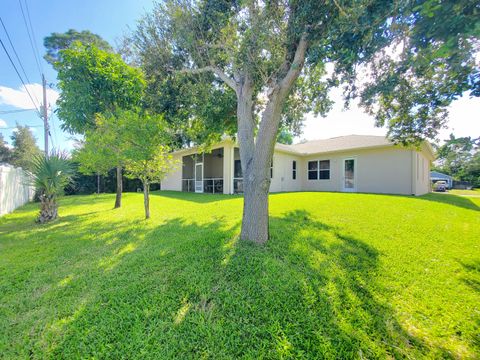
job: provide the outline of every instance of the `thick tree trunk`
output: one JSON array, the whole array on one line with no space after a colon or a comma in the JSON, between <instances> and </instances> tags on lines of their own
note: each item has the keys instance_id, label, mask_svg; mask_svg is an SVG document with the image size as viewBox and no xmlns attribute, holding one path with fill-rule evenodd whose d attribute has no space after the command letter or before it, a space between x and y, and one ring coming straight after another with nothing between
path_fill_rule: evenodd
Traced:
<instances>
[{"instance_id":1,"label":"thick tree trunk","mask_svg":"<svg viewBox=\"0 0 480 360\"><path fill-rule=\"evenodd\" d=\"M244 202L242 222L241 233L241 239L253 241L257 243L265 243L269 238L269 221L268 198L270 180L264 179L259 181L252 175L250 176L244 177Z\"/></svg>"},{"instance_id":2,"label":"thick tree trunk","mask_svg":"<svg viewBox=\"0 0 480 360\"><path fill-rule=\"evenodd\" d=\"M241 239L253 241L259 243L263 243L268 240L269 233L268 226L268 192L270 180L267 175L268 170L259 166L261 162L267 164L266 159L260 159L256 153L256 145L254 139L255 125L253 113L253 84L248 76L244 76L237 90L237 109L239 149L240 153L242 167L244 190L244 202L241 233Z\"/></svg>"},{"instance_id":3,"label":"thick tree trunk","mask_svg":"<svg viewBox=\"0 0 480 360\"><path fill-rule=\"evenodd\" d=\"M100 194L100 174L97 174L97 194Z\"/></svg>"},{"instance_id":4,"label":"thick tree trunk","mask_svg":"<svg viewBox=\"0 0 480 360\"><path fill-rule=\"evenodd\" d=\"M237 109L238 133L244 185L244 199L243 218L241 232L241 239L262 243L266 242L269 238L268 198L270 183L270 166L272 159L278 130L281 119L282 109L289 93L300 73L304 62L306 47L306 36L302 36L295 53L293 61L286 61L283 67L286 71L285 75L270 86L267 93L268 99L259 124L257 133L255 137L255 126L253 115L253 85L249 79L248 75L242 78L236 90L237 98Z\"/></svg>"},{"instance_id":5,"label":"thick tree trunk","mask_svg":"<svg viewBox=\"0 0 480 360\"><path fill-rule=\"evenodd\" d=\"M211 71L221 78L226 84L236 92L237 100L237 116L239 148L242 167L244 187L244 200L243 219L241 233L241 239L263 243L269 239L268 216L268 197L270 182L269 168L271 163L277 134L281 118L282 108L289 93L303 68L307 46L307 32L300 37L292 59L290 51L286 54L284 62L279 68L275 76L270 77L265 87L268 88L267 94L268 100L260 122L258 128L254 119L254 90L255 86L247 70L241 69L234 71L233 77L228 75L220 68L212 64L198 69L186 69L185 72L194 73L201 73L207 71Z\"/></svg>"},{"instance_id":6,"label":"thick tree trunk","mask_svg":"<svg viewBox=\"0 0 480 360\"><path fill-rule=\"evenodd\" d=\"M122 193L123 189L122 178L122 170L121 166L118 166L116 169L116 184L117 182L116 191L116 197L115 204L114 208L120 208L121 206Z\"/></svg>"},{"instance_id":7,"label":"thick tree trunk","mask_svg":"<svg viewBox=\"0 0 480 360\"><path fill-rule=\"evenodd\" d=\"M150 218L149 199L149 183L145 183L144 181L143 185L144 195L144 202L145 214L145 218L148 219Z\"/></svg>"},{"instance_id":8,"label":"thick tree trunk","mask_svg":"<svg viewBox=\"0 0 480 360\"><path fill-rule=\"evenodd\" d=\"M269 223L268 198L270 185L271 181L270 176L270 165L272 161L281 108L280 110L277 105L268 104L262 116L262 122L253 151L245 151L251 154L250 165L245 167L244 172L244 202L243 217L241 233L241 239L246 240L250 240L259 243L265 243L269 238ZM274 117L278 116L278 122ZM264 125L268 122L268 126Z\"/></svg>"},{"instance_id":9,"label":"thick tree trunk","mask_svg":"<svg viewBox=\"0 0 480 360\"><path fill-rule=\"evenodd\" d=\"M52 195L53 196L40 195L40 201L41 207L39 216L36 221L39 223L45 223L53 220L58 217L58 205L56 201L56 197Z\"/></svg>"}]
</instances>

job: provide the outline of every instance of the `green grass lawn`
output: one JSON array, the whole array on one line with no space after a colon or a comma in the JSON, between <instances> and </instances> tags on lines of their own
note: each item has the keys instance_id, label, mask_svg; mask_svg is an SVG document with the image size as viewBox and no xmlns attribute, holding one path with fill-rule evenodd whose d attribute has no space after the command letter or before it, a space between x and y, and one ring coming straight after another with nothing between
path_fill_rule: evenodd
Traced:
<instances>
[{"instance_id":1,"label":"green grass lawn","mask_svg":"<svg viewBox=\"0 0 480 360\"><path fill-rule=\"evenodd\" d=\"M466 196L480 196L480 189L465 190L453 189L448 191L449 194L459 195Z\"/></svg>"},{"instance_id":2,"label":"green grass lawn","mask_svg":"<svg viewBox=\"0 0 480 360\"><path fill-rule=\"evenodd\" d=\"M432 194L418 198L397 196L331 193L287 193L270 195L271 239L264 247L238 241L243 198L235 196L191 194L164 192L151 195L152 219L144 221L142 194L125 194L122 208L113 211L114 195L73 196L62 199L59 220L43 226L34 223L38 204L30 204L0 220L0 358L153 358L252 358L368 359L377 358L479 358L480 351L480 199Z\"/></svg>"}]
</instances>

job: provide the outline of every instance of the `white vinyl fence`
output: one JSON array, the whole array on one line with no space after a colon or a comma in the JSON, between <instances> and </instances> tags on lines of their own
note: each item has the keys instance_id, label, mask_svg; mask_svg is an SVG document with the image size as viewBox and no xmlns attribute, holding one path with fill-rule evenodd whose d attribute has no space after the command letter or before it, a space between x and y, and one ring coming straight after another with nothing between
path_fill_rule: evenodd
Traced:
<instances>
[{"instance_id":1,"label":"white vinyl fence","mask_svg":"<svg viewBox=\"0 0 480 360\"><path fill-rule=\"evenodd\" d=\"M12 212L17 208L32 200L34 196L34 188L29 184L29 180L26 173L23 169L14 167L9 165L0 165L0 216Z\"/></svg>"}]
</instances>

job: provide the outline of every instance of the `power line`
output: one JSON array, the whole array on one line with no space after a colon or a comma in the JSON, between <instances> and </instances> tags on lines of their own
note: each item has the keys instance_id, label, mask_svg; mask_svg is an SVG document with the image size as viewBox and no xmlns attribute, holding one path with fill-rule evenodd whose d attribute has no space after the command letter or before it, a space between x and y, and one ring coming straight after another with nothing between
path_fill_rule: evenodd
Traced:
<instances>
[{"instance_id":1,"label":"power line","mask_svg":"<svg viewBox=\"0 0 480 360\"><path fill-rule=\"evenodd\" d=\"M10 61L10 62L14 68L19 78L24 86L24 88L33 104L38 113L39 112L38 108L32 97L32 96L29 91L18 70L13 61L4 44L2 40L0 38L0 43Z\"/></svg>"},{"instance_id":2,"label":"power line","mask_svg":"<svg viewBox=\"0 0 480 360\"><path fill-rule=\"evenodd\" d=\"M17 113L29 111L37 111L37 109L20 109L18 110L10 110L0 111L0 114L6 114Z\"/></svg>"},{"instance_id":3,"label":"power line","mask_svg":"<svg viewBox=\"0 0 480 360\"><path fill-rule=\"evenodd\" d=\"M0 18L0 23L1 23L11 47L21 68L27 82L27 83L31 84L32 83L29 79L24 68L22 63L14 46L9 34L3 21L1 17ZM38 104L39 103L38 98L37 98L34 93L33 95Z\"/></svg>"},{"instance_id":4,"label":"power line","mask_svg":"<svg viewBox=\"0 0 480 360\"><path fill-rule=\"evenodd\" d=\"M6 127L0 128L0 131L4 130L17 129L19 125L20 126L31 128L36 128L43 127L43 125L33 125L35 126L29 125L21 125L19 124L18 126L10 127Z\"/></svg>"},{"instance_id":5,"label":"power line","mask_svg":"<svg viewBox=\"0 0 480 360\"><path fill-rule=\"evenodd\" d=\"M28 22L29 22L33 40L35 40L36 40L36 36L34 31L34 27L32 25L29 9L28 5L27 0L24 0L26 10L27 14ZM40 59L41 59L40 53L38 50L37 43L34 41L34 47L39 60L41 71L42 69L41 73L43 73L43 66Z\"/></svg>"},{"instance_id":6,"label":"power line","mask_svg":"<svg viewBox=\"0 0 480 360\"><path fill-rule=\"evenodd\" d=\"M53 130L55 141L58 147L59 143L58 138L56 130L54 121L54 117L52 116L49 117L49 118L51 122L51 126L50 126ZM53 144L53 139L52 142Z\"/></svg>"},{"instance_id":7,"label":"power line","mask_svg":"<svg viewBox=\"0 0 480 360\"><path fill-rule=\"evenodd\" d=\"M21 1L22 0L18 0L20 7L23 19L27 32L34 57L36 62L37 68L41 76L42 72L41 67L35 51L35 47L29 29L25 15Z\"/></svg>"}]
</instances>

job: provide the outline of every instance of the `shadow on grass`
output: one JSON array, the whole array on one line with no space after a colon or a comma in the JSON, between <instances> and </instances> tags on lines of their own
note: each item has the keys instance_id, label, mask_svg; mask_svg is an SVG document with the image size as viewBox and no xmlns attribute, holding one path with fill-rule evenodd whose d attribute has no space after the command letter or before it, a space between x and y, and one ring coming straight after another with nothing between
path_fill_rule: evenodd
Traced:
<instances>
[{"instance_id":1,"label":"shadow on grass","mask_svg":"<svg viewBox=\"0 0 480 360\"><path fill-rule=\"evenodd\" d=\"M468 263L460 262L466 272L466 276L463 277L462 280L465 284L478 293L480 293L480 259L476 259ZM480 353L480 315L478 311L472 314L472 317L475 324L474 327L477 329L476 334L470 342L473 348L477 348L477 354Z\"/></svg>"},{"instance_id":2,"label":"shadow on grass","mask_svg":"<svg viewBox=\"0 0 480 360\"><path fill-rule=\"evenodd\" d=\"M192 202L199 203L209 203L213 202L229 200L241 197L238 195L210 194L208 193L198 193L175 191L167 191L157 191L151 192L151 195L158 196Z\"/></svg>"},{"instance_id":3,"label":"shadow on grass","mask_svg":"<svg viewBox=\"0 0 480 360\"><path fill-rule=\"evenodd\" d=\"M52 227L49 233L38 236L40 254L19 254L24 269L5 274L2 281L16 285L0 297L5 305L7 324L12 324L6 340L6 354L61 358L88 357L111 358L299 358L383 358L452 357L441 349L428 347L407 333L397 321L393 310L376 295L383 290L376 280L379 260L378 252L360 240L342 233L338 228L313 220L307 211L296 211L271 219L271 239L265 247L236 240L240 224L226 224L226 219L220 218L212 222L198 223L180 218L171 219L157 226L144 222L114 222L105 224L73 216L64 221L76 226Z\"/></svg>"},{"instance_id":4,"label":"shadow on grass","mask_svg":"<svg viewBox=\"0 0 480 360\"><path fill-rule=\"evenodd\" d=\"M449 194L430 193L422 196L415 197L403 195L387 194L361 193L340 193L346 196L351 196L352 198L358 195L370 195L390 197L412 198L446 204L470 210L480 211L480 207L467 197L460 196ZM229 200L242 197L242 195L205 194L172 191L157 191L152 193L152 195L162 196L170 198L198 203L206 203ZM270 197L279 196L289 192L282 192L280 193L270 193ZM297 192L290 192L293 193L299 193ZM323 192L317 192L321 194ZM332 192L326 192L330 194Z\"/></svg>"},{"instance_id":5,"label":"shadow on grass","mask_svg":"<svg viewBox=\"0 0 480 360\"><path fill-rule=\"evenodd\" d=\"M430 193L425 195L417 197L418 199L446 204L451 205L470 210L480 211L480 207L473 202L472 200L467 197L459 196L451 194Z\"/></svg>"},{"instance_id":6,"label":"shadow on grass","mask_svg":"<svg viewBox=\"0 0 480 360\"><path fill-rule=\"evenodd\" d=\"M466 272L467 276L463 278L464 283L470 287L474 290L480 293L480 260L475 260L469 263L460 262L461 266L462 265Z\"/></svg>"}]
</instances>

